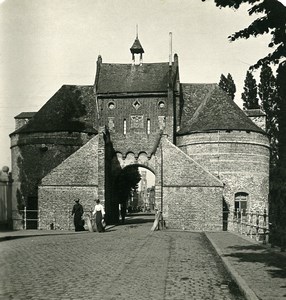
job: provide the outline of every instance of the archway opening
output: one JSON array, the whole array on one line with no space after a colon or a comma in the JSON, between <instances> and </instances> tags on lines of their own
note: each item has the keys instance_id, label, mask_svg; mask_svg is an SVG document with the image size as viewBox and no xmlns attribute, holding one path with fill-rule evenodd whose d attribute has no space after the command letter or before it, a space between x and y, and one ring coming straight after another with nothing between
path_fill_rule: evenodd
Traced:
<instances>
[{"instance_id":1,"label":"archway opening","mask_svg":"<svg viewBox=\"0 0 286 300\"><path fill-rule=\"evenodd\" d=\"M119 220L121 224L130 224L139 223L154 222L155 196L155 176L153 172L146 168L139 165L130 165L123 168L117 178L118 201L119 207Z\"/></svg>"}]
</instances>

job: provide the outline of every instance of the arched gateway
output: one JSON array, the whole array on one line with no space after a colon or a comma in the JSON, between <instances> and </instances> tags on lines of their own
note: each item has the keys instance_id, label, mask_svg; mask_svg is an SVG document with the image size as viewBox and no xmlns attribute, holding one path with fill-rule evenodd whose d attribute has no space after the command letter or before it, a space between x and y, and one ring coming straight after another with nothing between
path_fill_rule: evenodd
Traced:
<instances>
[{"instance_id":1,"label":"arched gateway","mask_svg":"<svg viewBox=\"0 0 286 300\"><path fill-rule=\"evenodd\" d=\"M143 49L137 36L131 50L133 60L131 64L103 63L101 56L98 57L95 81L94 86L63 86L28 123L11 134L14 186L14 209L19 203L19 193L24 199L31 196L37 197L40 214L39 228L45 228L56 218L60 228L66 228L71 224L65 212L72 206L72 200L79 199L86 209L90 209L94 204L94 199L99 198L105 205L108 223L118 223L118 205L116 183L116 175L125 167L131 165L141 165L153 171L156 177L155 186L155 196L156 206L161 209L167 227L194 230L222 230L223 220L223 197L230 208L235 206L235 195L240 191L248 191L248 207L267 207L268 183L268 141L264 131L252 122L228 96L215 84L181 84L179 78L178 56L174 54L174 59L164 63L143 63ZM35 163L39 162L39 167L32 170L28 166L28 160ZM136 60L137 53L140 57L138 64Z\"/></svg>"}]
</instances>

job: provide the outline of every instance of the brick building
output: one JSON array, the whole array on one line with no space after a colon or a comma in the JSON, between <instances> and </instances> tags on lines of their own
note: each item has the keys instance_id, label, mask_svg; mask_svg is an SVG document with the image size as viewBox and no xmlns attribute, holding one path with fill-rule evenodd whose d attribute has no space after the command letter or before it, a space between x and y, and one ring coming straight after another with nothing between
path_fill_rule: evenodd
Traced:
<instances>
[{"instance_id":1,"label":"brick building","mask_svg":"<svg viewBox=\"0 0 286 300\"><path fill-rule=\"evenodd\" d=\"M265 132L248 117L216 84L192 84L180 82L178 56L171 57L169 62L159 63L142 63L143 49L137 36L130 50L132 54L132 63L128 64L104 63L99 55L94 85L87 86L64 85L55 94L36 114L23 114L24 122L19 122L19 115L17 121L18 126L11 136L13 187L12 191L13 209L16 210L26 205L29 209L39 209L39 221L38 228L46 228L55 221L59 228L71 228L70 210L74 199L79 199L87 211L93 207L95 198L99 198L104 203L108 223L118 223L118 195L116 187L116 180L122 169L132 166L144 167L155 173L155 205L162 210L166 225L170 228L181 228L195 230L222 230L223 199L228 207L268 208L269 143ZM256 113L255 118L260 125L264 115ZM15 216L14 228L21 226Z\"/></svg>"}]
</instances>

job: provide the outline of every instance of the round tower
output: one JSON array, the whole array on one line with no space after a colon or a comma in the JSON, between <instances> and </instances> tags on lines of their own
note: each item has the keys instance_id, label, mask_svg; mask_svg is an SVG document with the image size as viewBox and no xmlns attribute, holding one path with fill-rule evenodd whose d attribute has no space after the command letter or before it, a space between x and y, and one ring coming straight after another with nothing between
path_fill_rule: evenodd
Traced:
<instances>
[{"instance_id":1,"label":"round tower","mask_svg":"<svg viewBox=\"0 0 286 300\"><path fill-rule=\"evenodd\" d=\"M224 198L226 207L230 209L256 210L263 211L264 208L268 209L269 173L269 141L265 132L251 121L239 107L216 86L208 86L208 91L196 106L194 97L195 93L191 88L185 87L188 91L190 97L193 101L192 105L195 107L193 114L189 119L184 120L187 116L183 116L182 125L177 137L177 146L202 166L220 179L224 184Z\"/></svg>"}]
</instances>

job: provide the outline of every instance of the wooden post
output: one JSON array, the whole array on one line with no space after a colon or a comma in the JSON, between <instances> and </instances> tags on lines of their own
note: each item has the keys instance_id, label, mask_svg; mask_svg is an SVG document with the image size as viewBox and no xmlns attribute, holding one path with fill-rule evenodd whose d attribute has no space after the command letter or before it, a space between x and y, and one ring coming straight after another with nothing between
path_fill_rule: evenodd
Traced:
<instances>
[{"instance_id":1,"label":"wooden post","mask_svg":"<svg viewBox=\"0 0 286 300\"><path fill-rule=\"evenodd\" d=\"M256 239L258 242L259 238L259 213L260 212L256 211Z\"/></svg>"},{"instance_id":2,"label":"wooden post","mask_svg":"<svg viewBox=\"0 0 286 300\"><path fill-rule=\"evenodd\" d=\"M38 209L38 213L37 224L37 229L40 229L40 222L41 220L40 209Z\"/></svg>"},{"instance_id":3,"label":"wooden post","mask_svg":"<svg viewBox=\"0 0 286 300\"><path fill-rule=\"evenodd\" d=\"M54 210L54 231L56 228L56 210Z\"/></svg>"},{"instance_id":4,"label":"wooden post","mask_svg":"<svg viewBox=\"0 0 286 300\"><path fill-rule=\"evenodd\" d=\"M242 235L243 231L243 222L242 218L243 210L241 209L239 210L240 220L240 232Z\"/></svg>"},{"instance_id":5,"label":"wooden post","mask_svg":"<svg viewBox=\"0 0 286 300\"><path fill-rule=\"evenodd\" d=\"M27 228L27 218L26 220L27 216L27 209L25 205L24 210L24 230L28 229Z\"/></svg>"},{"instance_id":6,"label":"wooden post","mask_svg":"<svg viewBox=\"0 0 286 300\"><path fill-rule=\"evenodd\" d=\"M267 227L266 229L267 224L266 219L266 209L264 209L263 218L263 244L266 244L266 233Z\"/></svg>"},{"instance_id":7,"label":"wooden post","mask_svg":"<svg viewBox=\"0 0 286 300\"><path fill-rule=\"evenodd\" d=\"M250 238L254 237L253 236L253 213L251 209L250 211Z\"/></svg>"}]
</instances>

